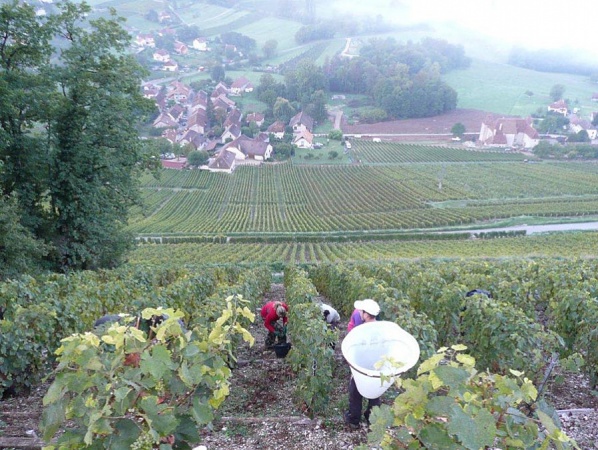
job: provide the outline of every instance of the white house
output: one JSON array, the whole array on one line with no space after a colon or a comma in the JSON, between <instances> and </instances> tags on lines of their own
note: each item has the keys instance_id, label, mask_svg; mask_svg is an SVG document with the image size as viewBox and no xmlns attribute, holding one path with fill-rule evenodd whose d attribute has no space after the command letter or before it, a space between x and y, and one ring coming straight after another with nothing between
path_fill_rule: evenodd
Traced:
<instances>
[{"instance_id":1,"label":"white house","mask_svg":"<svg viewBox=\"0 0 598 450\"><path fill-rule=\"evenodd\" d=\"M482 123L479 136L479 142L486 146L511 147L517 147L529 149L535 147L539 142L539 135L532 125L533 122L531 118L524 119L522 118L501 118L494 120L487 118Z\"/></svg>"},{"instance_id":2,"label":"white house","mask_svg":"<svg viewBox=\"0 0 598 450\"><path fill-rule=\"evenodd\" d=\"M230 95L240 96L244 93L248 93L253 91L254 87L252 83L246 78L242 76L236 79L232 84L230 88Z\"/></svg>"},{"instance_id":3,"label":"white house","mask_svg":"<svg viewBox=\"0 0 598 450\"><path fill-rule=\"evenodd\" d=\"M570 130L574 133L578 133L583 130L587 132L589 139L592 140L596 139L598 135L598 131L596 126L592 125L590 121L575 117L570 119L570 125L569 123Z\"/></svg>"},{"instance_id":4,"label":"white house","mask_svg":"<svg viewBox=\"0 0 598 450\"><path fill-rule=\"evenodd\" d=\"M176 61L172 60L168 61L163 64L163 70L167 71L174 72L178 70L178 65Z\"/></svg>"},{"instance_id":5,"label":"white house","mask_svg":"<svg viewBox=\"0 0 598 450\"><path fill-rule=\"evenodd\" d=\"M135 41L138 46L142 47L146 47L155 48L155 40L152 34L142 33L137 35Z\"/></svg>"},{"instance_id":6,"label":"white house","mask_svg":"<svg viewBox=\"0 0 598 450\"><path fill-rule=\"evenodd\" d=\"M223 148L234 153L237 160L243 160L250 159L258 161L264 161L271 157L273 150L272 145L262 140L250 138L242 134L240 137L225 145Z\"/></svg>"},{"instance_id":7,"label":"white house","mask_svg":"<svg viewBox=\"0 0 598 450\"><path fill-rule=\"evenodd\" d=\"M211 172L218 172L231 173L235 170L236 162L235 153L224 148L219 152L219 153L208 165L208 170Z\"/></svg>"},{"instance_id":8,"label":"white house","mask_svg":"<svg viewBox=\"0 0 598 450\"><path fill-rule=\"evenodd\" d=\"M300 112L290 119L289 125L293 128L293 132L296 133L306 130L313 133L314 124L314 120L308 115L303 112Z\"/></svg>"},{"instance_id":9,"label":"white house","mask_svg":"<svg viewBox=\"0 0 598 450\"><path fill-rule=\"evenodd\" d=\"M170 56L168 52L166 50L162 49L157 49L153 54L153 58L155 61L162 62L166 62L170 60Z\"/></svg>"},{"instance_id":10,"label":"white house","mask_svg":"<svg viewBox=\"0 0 598 450\"><path fill-rule=\"evenodd\" d=\"M314 137L312 133L306 130L303 130L298 133L294 134L293 140L293 144L300 148L309 149L313 149L313 139Z\"/></svg>"},{"instance_id":11,"label":"white house","mask_svg":"<svg viewBox=\"0 0 598 450\"><path fill-rule=\"evenodd\" d=\"M547 108L549 112L554 112L567 116L568 111L568 107L565 101L561 99L551 104Z\"/></svg>"},{"instance_id":12,"label":"white house","mask_svg":"<svg viewBox=\"0 0 598 450\"><path fill-rule=\"evenodd\" d=\"M208 50L207 44L207 40L204 38L195 38L192 43L192 48L199 51L203 51L204 52Z\"/></svg>"},{"instance_id":13,"label":"white house","mask_svg":"<svg viewBox=\"0 0 598 450\"><path fill-rule=\"evenodd\" d=\"M280 121L275 121L267 128L267 132L272 134L275 138L279 139L283 139L285 131L286 126L284 122Z\"/></svg>"}]
</instances>

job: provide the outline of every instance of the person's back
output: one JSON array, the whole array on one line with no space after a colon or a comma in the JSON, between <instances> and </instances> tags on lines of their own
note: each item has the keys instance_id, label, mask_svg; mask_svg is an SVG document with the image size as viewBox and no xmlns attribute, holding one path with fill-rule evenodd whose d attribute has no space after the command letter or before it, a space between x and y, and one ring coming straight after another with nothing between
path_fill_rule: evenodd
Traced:
<instances>
[{"instance_id":1,"label":"person's back","mask_svg":"<svg viewBox=\"0 0 598 450\"><path fill-rule=\"evenodd\" d=\"M340 316L336 309L329 305L322 303L319 306L327 323L334 326L338 325L340 321Z\"/></svg>"}]
</instances>

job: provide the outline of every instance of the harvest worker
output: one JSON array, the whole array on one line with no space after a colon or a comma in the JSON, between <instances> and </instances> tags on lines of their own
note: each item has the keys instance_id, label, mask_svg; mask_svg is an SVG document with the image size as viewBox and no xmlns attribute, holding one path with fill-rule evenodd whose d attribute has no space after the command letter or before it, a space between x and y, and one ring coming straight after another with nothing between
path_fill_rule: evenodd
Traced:
<instances>
[{"instance_id":1,"label":"harvest worker","mask_svg":"<svg viewBox=\"0 0 598 450\"><path fill-rule=\"evenodd\" d=\"M363 397L358 390L353 376L351 376L349 387L349 410L344 415L345 423L353 427L358 427L360 422L361 416ZM359 322L352 326L349 330L364 323L375 322L380 312L380 308L377 302L371 299L355 301L354 305L355 309L359 314ZM369 419L372 407L381 405L380 397L375 399L368 399L368 405L364 413L365 420L369 425ZM355 313L350 317L353 322Z\"/></svg>"},{"instance_id":2,"label":"harvest worker","mask_svg":"<svg viewBox=\"0 0 598 450\"><path fill-rule=\"evenodd\" d=\"M340 315L332 306L322 303L319 305L325 320L328 324L333 329L337 328L340 322Z\"/></svg>"},{"instance_id":3,"label":"harvest worker","mask_svg":"<svg viewBox=\"0 0 598 450\"><path fill-rule=\"evenodd\" d=\"M361 301L356 301L354 304L355 309L354 309L347 327L347 331L351 331L354 327L364 323L363 312L362 306L369 306L373 310L377 310L375 317L379 314L380 309L378 304L374 300L370 299L366 299Z\"/></svg>"},{"instance_id":4,"label":"harvest worker","mask_svg":"<svg viewBox=\"0 0 598 450\"><path fill-rule=\"evenodd\" d=\"M278 344L286 343L286 327L288 320L287 315L288 307L285 303L278 301L269 301L261 309L261 316L264 321L264 326L268 331L268 335L265 342L265 347L270 348L273 346L276 339Z\"/></svg>"}]
</instances>

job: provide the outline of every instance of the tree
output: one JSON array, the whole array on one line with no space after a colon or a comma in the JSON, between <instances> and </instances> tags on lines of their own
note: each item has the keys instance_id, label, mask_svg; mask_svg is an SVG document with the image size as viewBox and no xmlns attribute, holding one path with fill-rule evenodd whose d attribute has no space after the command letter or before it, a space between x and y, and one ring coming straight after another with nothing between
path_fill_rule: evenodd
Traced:
<instances>
[{"instance_id":1,"label":"tree","mask_svg":"<svg viewBox=\"0 0 598 450\"><path fill-rule=\"evenodd\" d=\"M461 122L457 123L451 128L451 132L453 135L453 136L461 138L465 132L466 130L465 126L461 123L459 123Z\"/></svg>"},{"instance_id":2,"label":"tree","mask_svg":"<svg viewBox=\"0 0 598 450\"><path fill-rule=\"evenodd\" d=\"M0 35L8 37L0 52L0 126L3 138L0 144L0 161L8 162L1 180L2 194L17 196L22 224L36 237L53 246L47 257L54 268L64 271L116 266L133 243L132 236L124 232L130 207L141 201L135 175L145 167L154 166L159 162L143 152L136 125L155 109L152 103L140 95L139 84L145 72L128 53L130 36L121 26L122 21L113 14L109 17L86 21L91 9L87 4L61 3L56 14L45 18L36 16L32 7L15 2L1 6Z\"/></svg>"},{"instance_id":3,"label":"tree","mask_svg":"<svg viewBox=\"0 0 598 450\"><path fill-rule=\"evenodd\" d=\"M268 39L264 44L262 48L263 53L266 58L270 58L274 56L275 55L277 51L278 41L274 39Z\"/></svg>"},{"instance_id":4,"label":"tree","mask_svg":"<svg viewBox=\"0 0 598 450\"><path fill-rule=\"evenodd\" d=\"M329 159L336 159L338 156L339 155L337 151L329 151L328 153Z\"/></svg>"},{"instance_id":5,"label":"tree","mask_svg":"<svg viewBox=\"0 0 598 450\"><path fill-rule=\"evenodd\" d=\"M53 239L60 269L90 269L115 266L132 244L131 236L123 231L127 223L128 209L140 200L135 177L142 159L141 145L135 125L154 107L140 95L138 86L145 73L126 52L131 38L116 17L91 21L88 28L79 28L74 25L91 11L85 4L78 6L66 3L58 32L67 37L68 47L62 49L62 63L54 67L53 78L60 87L60 95L56 97L57 104L49 125L49 137L52 144L52 160L48 189L55 235Z\"/></svg>"},{"instance_id":6,"label":"tree","mask_svg":"<svg viewBox=\"0 0 598 450\"><path fill-rule=\"evenodd\" d=\"M200 150L193 150L195 151L191 151L188 155L188 164L195 167L198 167L207 163L209 158L208 152L204 150L198 151Z\"/></svg>"},{"instance_id":7,"label":"tree","mask_svg":"<svg viewBox=\"0 0 598 450\"><path fill-rule=\"evenodd\" d=\"M342 131L340 130L331 130L328 135L328 137L329 139L341 141L343 137Z\"/></svg>"},{"instance_id":8,"label":"tree","mask_svg":"<svg viewBox=\"0 0 598 450\"><path fill-rule=\"evenodd\" d=\"M304 110L317 122L323 122L328 118L328 113L326 107L327 100L325 92L322 90L318 90L311 95L310 102Z\"/></svg>"},{"instance_id":9,"label":"tree","mask_svg":"<svg viewBox=\"0 0 598 450\"><path fill-rule=\"evenodd\" d=\"M200 28L196 25L192 25L188 26L184 25L178 29L177 34L180 41L186 42L190 42L197 38L201 36Z\"/></svg>"},{"instance_id":10,"label":"tree","mask_svg":"<svg viewBox=\"0 0 598 450\"><path fill-rule=\"evenodd\" d=\"M225 71L222 65L218 63L213 66L210 71L210 75L211 79L215 82L219 82L224 80L225 78Z\"/></svg>"},{"instance_id":11,"label":"tree","mask_svg":"<svg viewBox=\"0 0 598 450\"><path fill-rule=\"evenodd\" d=\"M273 114L275 119L283 122L288 123L291 118L295 115L296 111L287 99L280 97L278 97L273 107Z\"/></svg>"},{"instance_id":12,"label":"tree","mask_svg":"<svg viewBox=\"0 0 598 450\"><path fill-rule=\"evenodd\" d=\"M35 236L20 223L20 217L17 200L16 196L5 198L0 195L0 281L4 281L9 278L17 277L24 274L34 274L43 269L41 262L42 258L48 253L48 247L40 240L35 238Z\"/></svg>"},{"instance_id":13,"label":"tree","mask_svg":"<svg viewBox=\"0 0 598 450\"><path fill-rule=\"evenodd\" d=\"M589 136L587 131L582 129L579 132L571 134L568 138L568 142L590 142L591 140Z\"/></svg>"},{"instance_id":14,"label":"tree","mask_svg":"<svg viewBox=\"0 0 598 450\"><path fill-rule=\"evenodd\" d=\"M552 87L549 94L553 101L557 101L563 98L563 95L565 91L565 86L561 84L556 84L552 86Z\"/></svg>"}]
</instances>

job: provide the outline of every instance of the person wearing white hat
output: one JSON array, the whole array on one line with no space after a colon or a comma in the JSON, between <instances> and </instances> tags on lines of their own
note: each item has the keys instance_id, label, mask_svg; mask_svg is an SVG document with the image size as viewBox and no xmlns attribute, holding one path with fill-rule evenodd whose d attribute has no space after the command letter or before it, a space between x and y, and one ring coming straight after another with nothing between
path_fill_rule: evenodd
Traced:
<instances>
[{"instance_id":1,"label":"person wearing white hat","mask_svg":"<svg viewBox=\"0 0 598 450\"><path fill-rule=\"evenodd\" d=\"M351 317L348 327L349 332L355 327L365 323L376 321L380 311L380 307L377 302L371 299L354 301L355 310ZM346 424L353 427L358 427L360 422L361 416L363 397L357 388L353 375L349 384L349 410L344 415L344 419ZM368 405L364 413L365 420L369 425L369 418L372 407L381 405L380 397L376 399L368 399Z\"/></svg>"},{"instance_id":2,"label":"person wearing white hat","mask_svg":"<svg viewBox=\"0 0 598 450\"><path fill-rule=\"evenodd\" d=\"M350 331L355 327L365 322L364 313L365 313L376 318L380 312L380 308L377 302L371 299L367 299L363 300L359 300L354 302L355 309L351 316L350 320L347 327L347 330Z\"/></svg>"}]
</instances>

